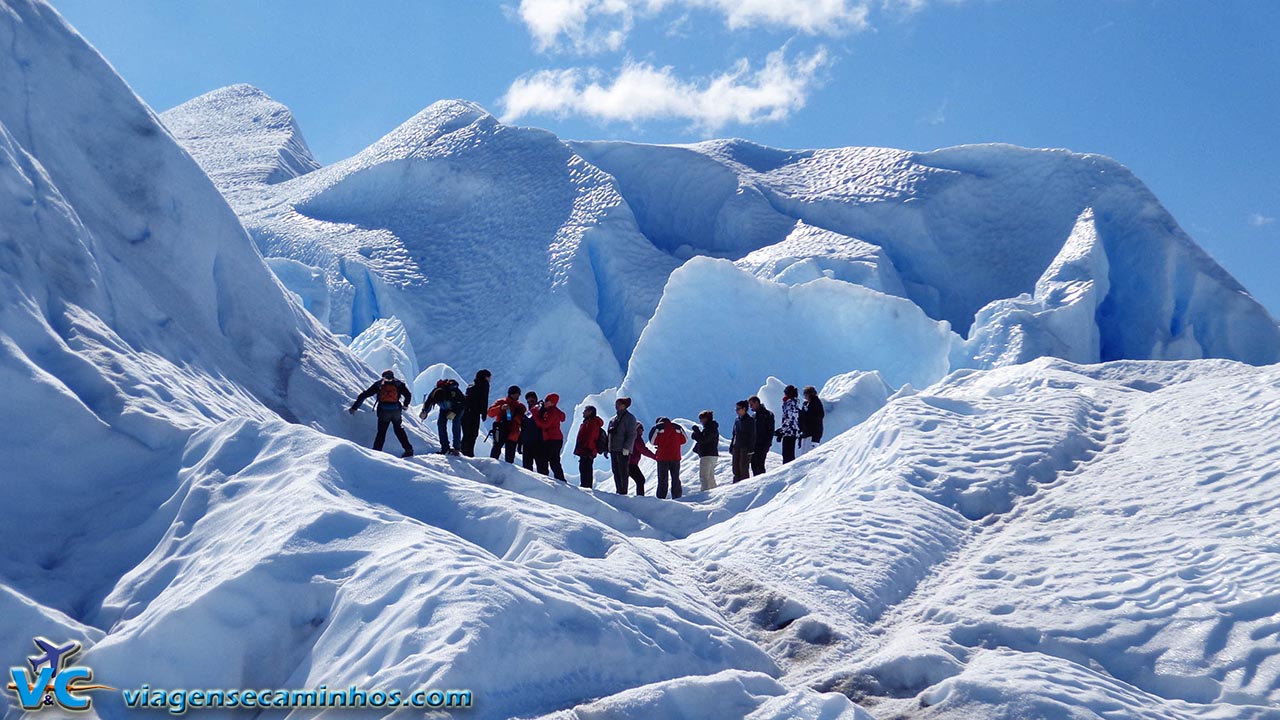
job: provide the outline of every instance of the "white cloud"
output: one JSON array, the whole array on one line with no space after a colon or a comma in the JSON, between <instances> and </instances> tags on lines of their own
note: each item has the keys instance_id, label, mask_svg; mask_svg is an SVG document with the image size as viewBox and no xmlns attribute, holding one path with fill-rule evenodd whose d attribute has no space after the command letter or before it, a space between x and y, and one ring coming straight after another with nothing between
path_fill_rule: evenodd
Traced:
<instances>
[{"instance_id":1,"label":"white cloud","mask_svg":"<svg viewBox=\"0 0 1280 720\"><path fill-rule=\"evenodd\" d=\"M678 78L671 67L658 67L642 62L626 61L613 79L607 79L596 67L538 71L516 79L503 98L504 122L534 115L580 115L607 122L620 121L634 123L651 120L686 120L703 129L715 130L731 123L748 124L782 120L804 106L811 91L819 84L819 72L830 62L825 48L818 48L814 53L788 60L783 49L769 54L763 67L753 72L747 59L739 60L731 71L693 81Z\"/></svg>"},{"instance_id":2,"label":"white cloud","mask_svg":"<svg viewBox=\"0 0 1280 720\"><path fill-rule=\"evenodd\" d=\"M519 16L534 39L538 49L543 51L560 47L562 35L568 42L569 47L583 53L605 50L618 51L633 26L633 6L639 4L634 0L521 0L518 11ZM592 27L592 20L604 19L607 27Z\"/></svg>"},{"instance_id":3,"label":"white cloud","mask_svg":"<svg viewBox=\"0 0 1280 720\"><path fill-rule=\"evenodd\" d=\"M1276 221L1275 217L1266 216L1259 213L1252 213L1249 217L1249 223L1252 227L1259 228L1267 226L1272 224Z\"/></svg>"},{"instance_id":4,"label":"white cloud","mask_svg":"<svg viewBox=\"0 0 1280 720\"><path fill-rule=\"evenodd\" d=\"M868 29L873 9L916 11L931 0L520 0L518 15L534 39L539 50L571 50L581 53L620 50L638 18L650 18L668 9L686 14L689 10L705 10L721 16L731 31L762 27L797 31L811 34L838 35Z\"/></svg>"}]
</instances>

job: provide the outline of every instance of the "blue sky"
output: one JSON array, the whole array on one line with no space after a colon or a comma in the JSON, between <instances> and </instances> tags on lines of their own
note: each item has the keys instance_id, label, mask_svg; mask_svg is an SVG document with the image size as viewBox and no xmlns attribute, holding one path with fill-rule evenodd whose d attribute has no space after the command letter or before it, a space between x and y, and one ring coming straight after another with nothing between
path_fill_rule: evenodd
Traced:
<instances>
[{"instance_id":1,"label":"blue sky","mask_svg":"<svg viewBox=\"0 0 1280 720\"><path fill-rule=\"evenodd\" d=\"M509 121L548 128L566 139L613 138L676 143L729 135L781 147L876 145L922 150L956 144L993 141L1107 154L1126 164L1153 189L1186 230L1280 318L1280 41L1280 3L1269 0L508 0L504 2L445 0L127 0L54 0L55 5L158 112L228 83L251 82L291 108L321 163L354 154L431 102L451 96L474 100Z\"/></svg>"}]
</instances>

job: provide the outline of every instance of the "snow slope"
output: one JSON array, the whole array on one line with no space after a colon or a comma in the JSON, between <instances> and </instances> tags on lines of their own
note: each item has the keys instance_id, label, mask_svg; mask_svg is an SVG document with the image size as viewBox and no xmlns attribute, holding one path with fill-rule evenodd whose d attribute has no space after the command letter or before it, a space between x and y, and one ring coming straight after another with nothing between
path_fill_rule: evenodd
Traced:
<instances>
[{"instance_id":1,"label":"snow slope","mask_svg":"<svg viewBox=\"0 0 1280 720\"><path fill-rule=\"evenodd\" d=\"M286 297L235 216L205 175L99 55L45 4L15 1L0 6L0 123L0 377L6 396L0 407L0 454L7 463L0 484L6 507L0 540L32 551L5 555L0 569L9 584L5 604L36 602L45 618L80 621L129 565L146 555L158 526L148 517L171 493L176 450L197 429L236 418L301 422L343 437L367 439L373 431L341 412L354 389L371 381L370 370ZM4 649L14 657L27 650L28 638L6 636ZM138 476L152 481L123 491ZM78 625L73 636L93 635Z\"/></svg>"}]
</instances>

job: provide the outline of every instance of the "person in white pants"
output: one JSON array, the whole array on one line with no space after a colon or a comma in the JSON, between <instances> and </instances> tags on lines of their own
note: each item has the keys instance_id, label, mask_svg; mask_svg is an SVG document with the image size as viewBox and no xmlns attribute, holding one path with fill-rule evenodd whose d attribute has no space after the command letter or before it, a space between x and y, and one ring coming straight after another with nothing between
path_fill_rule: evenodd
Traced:
<instances>
[{"instance_id":1,"label":"person in white pants","mask_svg":"<svg viewBox=\"0 0 1280 720\"><path fill-rule=\"evenodd\" d=\"M692 429L692 437L695 443L694 450L700 456L699 473L702 491L707 491L716 487L715 470L718 461L720 437L718 431L718 424L714 418L713 411L705 410L699 414L699 420L703 426L694 425Z\"/></svg>"}]
</instances>

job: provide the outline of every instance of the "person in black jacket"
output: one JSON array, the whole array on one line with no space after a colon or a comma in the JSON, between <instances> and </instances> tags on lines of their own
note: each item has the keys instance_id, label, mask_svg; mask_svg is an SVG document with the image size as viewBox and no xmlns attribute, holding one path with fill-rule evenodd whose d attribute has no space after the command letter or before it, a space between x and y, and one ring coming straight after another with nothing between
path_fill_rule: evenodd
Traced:
<instances>
[{"instance_id":1,"label":"person in black jacket","mask_svg":"<svg viewBox=\"0 0 1280 720\"><path fill-rule=\"evenodd\" d=\"M737 418L734 423L731 441L731 452L733 464L733 482L736 483L749 477L753 450L755 443L755 421L748 413L749 401L737 401L736 406Z\"/></svg>"},{"instance_id":2,"label":"person in black jacket","mask_svg":"<svg viewBox=\"0 0 1280 720\"><path fill-rule=\"evenodd\" d=\"M800 410L800 446L802 453L805 449L806 439L810 445L815 446L821 442L824 432L825 407L814 386L806 386L803 391L805 400Z\"/></svg>"},{"instance_id":3,"label":"person in black jacket","mask_svg":"<svg viewBox=\"0 0 1280 720\"><path fill-rule=\"evenodd\" d=\"M537 466L537 472L547 475L547 460L543 457L542 446L542 432L535 419L533 414L541 412L542 406L535 391L527 391L525 397L527 411L521 419L520 442L522 457L522 465L527 470L533 471Z\"/></svg>"},{"instance_id":4,"label":"person in black jacket","mask_svg":"<svg viewBox=\"0 0 1280 720\"><path fill-rule=\"evenodd\" d=\"M752 396L749 400L749 405L755 416L755 442L752 454L751 467L752 475L756 476L766 472L765 463L774 438L776 428L774 415L761 402L757 396Z\"/></svg>"},{"instance_id":5,"label":"person in black jacket","mask_svg":"<svg viewBox=\"0 0 1280 720\"><path fill-rule=\"evenodd\" d=\"M468 457L474 457L475 451L475 445L478 438L481 422L486 416L489 405L489 389L491 373L485 368L476 373L474 382L467 388L464 405L464 413L462 418L463 434L461 444L461 453Z\"/></svg>"},{"instance_id":6,"label":"person in black jacket","mask_svg":"<svg viewBox=\"0 0 1280 720\"><path fill-rule=\"evenodd\" d=\"M691 432L695 452L700 457L699 472L702 492L708 491L716 487L715 470L718 459L719 440L718 424L711 410L704 410L699 415L699 420L703 425L693 425Z\"/></svg>"},{"instance_id":7,"label":"person in black jacket","mask_svg":"<svg viewBox=\"0 0 1280 720\"><path fill-rule=\"evenodd\" d=\"M373 447L377 451L381 451L384 445L388 426L393 425L395 434L402 446L404 451L401 457L406 458L414 454L413 448L402 425L402 417L403 409L408 408L411 403L412 395L406 384L395 378L393 371L388 369L382 373L382 377L359 396L350 408L349 413L354 415L364 401L371 397L377 396L377 431Z\"/></svg>"}]
</instances>

